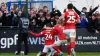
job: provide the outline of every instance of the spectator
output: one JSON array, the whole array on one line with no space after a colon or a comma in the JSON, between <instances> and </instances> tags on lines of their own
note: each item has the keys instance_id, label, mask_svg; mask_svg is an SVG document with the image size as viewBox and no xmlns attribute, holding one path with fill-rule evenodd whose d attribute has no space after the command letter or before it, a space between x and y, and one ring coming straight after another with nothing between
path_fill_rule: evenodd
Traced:
<instances>
[{"instance_id":1,"label":"spectator","mask_svg":"<svg viewBox=\"0 0 100 56\"><path fill-rule=\"evenodd\" d=\"M36 27L36 21L37 17L36 13L32 10L30 12L30 18L29 16L30 23L29 28L30 26L30 30L33 30L34 27Z\"/></svg>"},{"instance_id":2,"label":"spectator","mask_svg":"<svg viewBox=\"0 0 100 56\"><path fill-rule=\"evenodd\" d=\"M38 26L43 27L45 23L45 18L43 14L43 11L41 9L38 13L38 16L37 21L36 21Z\"/></svg>"},{"instance_id":3,"label":"spectator","mask_svg":"<svg viewBox=\"0 0 100 56\"><path fill-rule=\"evenodd\" d=\"M22 17L22 11L18 11L18 13L16 17L14 19L14 26L18 26L19 19Z\"/></svg>"},{"instance_id":4,"label":"spectator","mask_svg":"<svg viewBox=\"0 0 100 56\"><path fill-rule=\"evenodd\" d=\"M46 15L49 11L47 6L44 6L43 9L43 13L45 17Z\"/></svg>"},{"instance_id":5,"label":"spectator","mask_svg":"<svg viewBox=\"0 0 100 56\"><path fill-rule=\"evenodd\" d=\"M95 33L96 30L95 25L96 16L97 15L93 14L91 19L88 23L87 28L89 32L94 33Z\"/></svg>"},{"instance_id":6,"label":"spectator","mask_svg":"<svg viewBox=\"0 0 100 56\"><path fill-rule=\"evenodd\" d=\"M8 26L8 11L4 11L2 18L2 26Z\"/></svg>"},{"instance_id":7,"label":"spectator","mask_svg":"<svg viewBox=\"0 0 100 56\"><path fill-rule=\"evenodd\" d=\"M10 9L10 14L8 15L9 21L9 25L7 26L14 26L14 17L16 17L16 15L13 8Z\"/></svg>"},{"instance_id":8,"label":"spectator","mask_svg":"<svg viewBox=\"0 0 100 56\"><path fill-rule=\"evenodd\" d=\"M87 14L87 8L85 7L83 7L82 10L83 13Z\"/></svg>"},{"instance_id":9,"label":"spectator","mask_svg":"<svg viewBox=\"0 0 100 56\"><path fill-rule=\"evenodd\" d=\"M26 12L24 6L23 6L21 10L22 12L22 17L27 17L26 13L25 15Z\"/></svg>"},{"instance_id":10,"label":"spectator","mask_svg":"<svg viewBox=\"0 0 100 56\"><path fill-rule=\"evenodd\" d=\"M7 10L6 4L4 3L5 2L1 3L1 11L3 12Z\"/></svg>"},{"instance_id":11,"label":"spectator","mask_svg":"<svg viewBox=\"0 0 100 56\"><path fill-rule=\"evenodd\" d=\"M15 14L18 15L18 10L19 12L18 6L15 10Z\"/></svg>"},{"instance_id":12,"label":"spectator","mask_svg":"<svg viewBox=\"0 0 100 56\"><path fill-rule=\"evenodd\" d=\"M29 16L31 11L30 8L28 8L28 12Z\"/></svg>"},{"instance_id":13,"label":"spectator","mask_svg":"<svg viewBox=\"0 0 100 56\"><path fill-rule=\"evenodd\" d=\"M82 13L80 16L81 23L80 24L80 28L86 28L88 23L88 19L86 17L85 13Z\"/></svg>"},{"instance_id":14,"label":"spectator","mask_svg":"<svg viewBox=\"0 0 100 56\"><path fill-rule=\"evenodd\" d=\"M1 11L0 12L0 27L2 24L2 17L3 15Z\"/></svg>"},{"instance_id":15,"label":"spectator","mask_svg":"<svg viewBox=\"0 0 100 56\"><path fill-rule=\"evenodd\" d=\"M36 9L35 7L31 9L33 10L36 15L37 13L37 8Z\"/></svg>"},{"instance_id":16,"label":"spectator","mask_svg":"<svg viewBox=\"0 0 100 56\"><path fill-rule=\"evenodd\" d=\"M51 23L51 16L49 12L47 13L45 18L46 18L45 24L50 23Z\"/></svg>"},{"instance_id":17,"label":"spectator","mask_svg":"<svg viewBox=\"0 0 100 56\"><path fill-rule=\"evenodd\" d=\"M54 8L53 9L51 13L51 17L53 17L57 15L59 18L61 15L61 13L58 9Z\"/></svg>"},{"instance_id":18,"label":"spectator","mask_svg":"<svg viewBox=\"0 0 100 56\"><path fill-rule=\"evenodd\" d=\"M99 11L96 11L95 14L99 14Z\"/></svg>"},{"instance_id":19,"label":"spectator","mask_svg":"<svg viewBox=\"0 0 100 56\"><path fill-rule=\"evenodd\" d=\"M96 31L94 32L99 33L100 33L100 14L97 14L96 16L95 25Z\"/></svg>"}]
</instances>

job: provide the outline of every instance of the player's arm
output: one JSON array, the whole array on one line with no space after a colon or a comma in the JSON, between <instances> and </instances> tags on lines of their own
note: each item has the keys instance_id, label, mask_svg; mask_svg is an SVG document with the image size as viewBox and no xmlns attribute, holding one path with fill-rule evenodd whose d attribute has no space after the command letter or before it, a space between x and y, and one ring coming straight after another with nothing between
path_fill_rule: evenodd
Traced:
<instances>
[{"instance_id":1,"label":"player's arm","mask_svg":"<svg viewBox=\"0 0 100 56\"><path fill-rule=\"evenodd\" d=\"M34 36L39 37L43 35L43 32L37 34L31 31L29 33Z\"/></svg>"},{"instance_id":2,"label":"player's arm","mask_svg":"<svg viewBox=\"0 0 100 56\"><path fill-rule=\"evenodd\" d=\"M79 11L74 5L73 8L78 15L82 14L81 13L81 11Z\"/></svg>"},{"instance_id":3,"label":"player's arm","mask_svg":"<svg viewBox=\"0 0 100 56\"><path fill-rule=\"evenodd\" d=\"M76 23L81 23L79 15L76 13L76 19L75 23L78 24Z\"/></svg>"}]
</instances>

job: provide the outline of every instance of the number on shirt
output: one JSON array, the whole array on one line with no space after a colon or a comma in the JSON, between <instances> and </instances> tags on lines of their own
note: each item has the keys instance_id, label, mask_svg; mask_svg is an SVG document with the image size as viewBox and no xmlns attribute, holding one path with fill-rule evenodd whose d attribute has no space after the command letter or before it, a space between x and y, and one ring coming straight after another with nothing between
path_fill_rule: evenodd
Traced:
<instances>
[{"instance_id":1,"label":"number on shirt","mask_svg":"<svg viewBox=\"0 0 100 56\"><path fill-rule=\"evenodd\" d=\"M67 23L75 23L75 16L68 16L69 18L67 21Z\"/></svg>"},{"instance_id":2,"label":"number on shirt","mask_svg":"<svg viewBox=\"0 0 100 56\"><path fill-rule=\"evenodd\" d=\"M51 34L44 34L46 35L45 40L47 40L51 39L52 41L52 37Z\"/></svg>"}]
</instances>

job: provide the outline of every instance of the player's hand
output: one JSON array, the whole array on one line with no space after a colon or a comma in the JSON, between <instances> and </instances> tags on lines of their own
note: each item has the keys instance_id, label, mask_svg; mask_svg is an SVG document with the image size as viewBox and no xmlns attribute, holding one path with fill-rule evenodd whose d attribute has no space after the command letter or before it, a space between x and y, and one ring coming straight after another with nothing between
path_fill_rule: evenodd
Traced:
<instances>
[{"instance_id":1,"label":"player's hand","mask_svg":"<svg viewBox=\"0 0 100 56\"><path fill-rule=\"evenodd\" d=\"M96 33L98 33L100 32L96 30Z\"/></svg>"},{"instance_id":2,"label":"player's hand","mask_svg":"<svg viewBox=\"0 0 100 56\"><path fill-rule=\"evenodd\" d=\"M99 7L100 7L100 5L96 6Z\"/></svg>"},{"instance_id":3,"label":"player's hand","mask_svg":"<svg viewBox=\"0 0 100 56\"><path fill-rule=\"evenodd\" d=\"M92 8L92 6L89 7Z\"/></svg>"},{"instance_id":4,"label":"player's hand","mask_svg":"<svg viewBox=\"0 0 100 56\"><path fill-rule=\"evenodd\" d=\"M33 31L29 30L28 33L32 32Z\"/></svg>"}]
</instances>

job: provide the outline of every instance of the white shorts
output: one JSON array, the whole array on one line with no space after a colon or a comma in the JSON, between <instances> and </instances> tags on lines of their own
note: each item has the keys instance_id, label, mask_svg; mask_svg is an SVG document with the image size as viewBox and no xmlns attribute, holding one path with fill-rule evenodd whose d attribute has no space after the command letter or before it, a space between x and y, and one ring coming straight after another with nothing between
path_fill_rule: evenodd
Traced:
<instances>
[{"instance_id":1,"label":"white shorts","mask_svg":"<svg viewBox=\"0 0 100 56\"><path fill-rule=\"evenodd\" d=\"M58 46L63 45L61 44L66 44L67 42L67 40L59 40L54 43L55 44Z\"/></svg>"},{"instance_id":2,"label":"white shorts","mask_svg":"<svg viewBox=\"0 0 100 56\"><path fill-rule=\"evenodd\" d=\"M44 54L45 53L48 53L49 50L52 52L56 51L52 48L52 45L45 45L43 49Z\"/></svg>"},{"instance_id":3,"label":"white shorts","mask_svg":"<svg viewBox=\"0 0 100 56\"><path fill-rule=\"evenodd\" d=\"M74 38L72 37L76 38L76 30L74 29L65 29L63 32L66 34L67 38L67 39L72 38Z\"/></svg>"}]
</instances>

